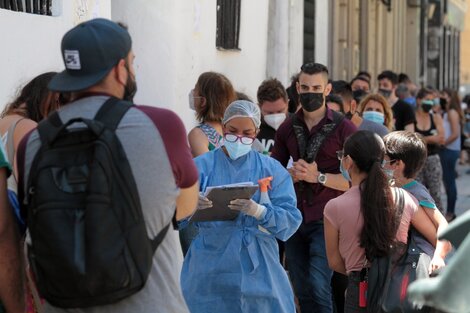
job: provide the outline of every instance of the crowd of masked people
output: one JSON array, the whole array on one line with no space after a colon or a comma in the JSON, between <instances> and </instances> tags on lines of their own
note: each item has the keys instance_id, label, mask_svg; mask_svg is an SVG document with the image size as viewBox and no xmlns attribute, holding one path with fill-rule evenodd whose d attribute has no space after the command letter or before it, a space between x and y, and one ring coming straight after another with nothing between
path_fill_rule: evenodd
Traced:
<instances>
[{"instance_id":1,"label":"crowd of masked people","mask_svg":"<svg viewBox=\"0 0 470 313\"><path fill-rule=\"evenodd\" d=\"M430 258L429 274L445 266L452 245L436 237L455 217L456 189L456 167L465 139L465 117L457 91L416 86L406 75L387 70L374 77L362 71L350 81L332 80L326 66L318 63L304 63L287 88L276 78L265 79L258 87L255 100L237 90L225 75L211 71L202 73L189 89L188 102L199 124L187 133L178 115L169 110L132 103L136 86L131 37L124 26L101 18L76 25L61 40L65 69L62 73L44 73L31 80L1 114L0 125L3 146L0 155L0 299L6 312L368 312L360 302L362 274L374 258L389 254L396 245L408 243L410 236ZM256 184L265 177L270 179L270 188L230 200L225 208L207 192L211 187ZM216 209L232 211L233 217L191 220L199 213ZM99 139L113 144L109 151L90 144ZM441 201L441 182L447 194L447 206ZM112 165L94 162L95 158L110 158Z\"/></svg>"}]
</instances>

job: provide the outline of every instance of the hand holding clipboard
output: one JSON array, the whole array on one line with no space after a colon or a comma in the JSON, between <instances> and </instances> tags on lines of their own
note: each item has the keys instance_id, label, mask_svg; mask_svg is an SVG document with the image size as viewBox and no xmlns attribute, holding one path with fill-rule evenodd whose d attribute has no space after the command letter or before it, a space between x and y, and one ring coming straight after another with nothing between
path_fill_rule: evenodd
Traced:
<instances>
[{"instance_id":1,"label":"hand holding clipboard","mask_svg":"<svg viewBox=\"0 0 470 313\"><path fill-rule=\"evenodd\" d=\"M190 222L219 221L233 220L238 216L240 211L229 209L230 201L237 199L251 199L258 189L258 185L242 183L243 184L239 184L211 187L206 190L206 197L213 203L212 207L196 211L194 215L190 218Z\"/></svg>"}]
</instances>

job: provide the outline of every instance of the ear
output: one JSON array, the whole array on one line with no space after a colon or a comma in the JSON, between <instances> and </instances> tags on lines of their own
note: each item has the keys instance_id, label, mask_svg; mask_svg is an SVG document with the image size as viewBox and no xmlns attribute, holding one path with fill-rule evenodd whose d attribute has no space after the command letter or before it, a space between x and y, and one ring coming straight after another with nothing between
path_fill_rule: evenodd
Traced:
<instances>
[{"instance_id":1,"label":"ear","mask_svg":"<svg viewBox=\"0 0 470 313\"><path fill-rule=\"evenodd\" d=\"M352 99L354 100L351 100L350 105L350 110L351 114L355 114L357 109L357 104L356 100Z\"/></svg>"},{"instance_id":2,"label":"ear","mask_svg":"<svg viewBox=\"0 0 470 313\"><path fill-rule=\"evenodd\" d=\"M296 85L297 94L300 95L300 84L297 80Z\"/></svg>"},{"instance_id":3,"label":"ear","mask_svg":"<svg viewBox=\"0 0 470 313\"><path fill-rule=\"evenodd\" d=\"M329 83L328 82L325 88L324 93L325 97L329 95L332 89L332 85Z\"/></svg>"},{"instance_id":4,"label":"ear","mask_svg":"<svg viewBox=\"0 0 470 313\"><path fill-rule=\"evenodd\" d=\"M352 161L352 160L348 154L347 156L343 157L342 161L343 167L345 170L349 170L351 167L353 162Z\"/></svg>"},{"instance_id":5,"label":"ear","mask_svg":"<svg viewBox=\"0 0 470 313\"><path fill-rule=\"evenodd\" d=\"M127 82L128 75L129 75L128 71L126 67L126 63L124 59L121 59L118 63L115 68L115 79L121 84L125 86Z\"/></svg>"},{"instance_id":6,"label":"ear","mask_svg":"<svg viewBox=\"0 0 470 313\"><path fill-rule=\"evenodd\" d=\"M198 99L200 99L200 106L201 108L205 108L207 100L206 102L206 98L201 96L202 97Z\"/></svg>"}]
</instances>

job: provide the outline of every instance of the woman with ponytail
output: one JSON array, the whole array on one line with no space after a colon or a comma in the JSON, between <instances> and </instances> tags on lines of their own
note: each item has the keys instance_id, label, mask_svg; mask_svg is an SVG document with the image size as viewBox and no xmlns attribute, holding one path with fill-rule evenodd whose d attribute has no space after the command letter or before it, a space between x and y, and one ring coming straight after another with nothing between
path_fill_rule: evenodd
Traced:
<instances>
[{"instance_id":1,"label":"woman with ponytail","mask_svg":"<svg viewBox=\"0 0 470 313\"><path fill-rule=\"evenodd\" d=\"M385 147L383 141L378 135L368 131L359 131L347 138L342 151L337 152L341 173L351 184L351 188L342 195L328 202L324 211L324 225L327 257L330 268L337 272L348 275L348 287L345 302L345 312L367 312L365 307L359 307L359 287L361 269L368 266L368 260L388 254L393 246L400 242L406 244L410 223L431 242L436 242L436 228L423 210L408 193L404 191L404 206L402 214L397 213L397 208L394 189L390 187L388 179L383 170Z\"/></svg>"}]
</instances>

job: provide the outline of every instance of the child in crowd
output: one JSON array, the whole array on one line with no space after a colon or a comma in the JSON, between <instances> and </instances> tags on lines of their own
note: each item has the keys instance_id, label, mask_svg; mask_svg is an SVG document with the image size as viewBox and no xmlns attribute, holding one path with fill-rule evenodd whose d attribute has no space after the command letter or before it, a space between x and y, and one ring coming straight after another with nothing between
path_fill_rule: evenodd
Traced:
<instances>
[{"instance_id":1,"label":"child in crowd","mask_svg":"<svg viewBox=\"0 0 470 313\"><path fill-rule=\"evenodd\" d=\"M414 179L424 165L427 157L427 149L425 143L420 134L403 131L396 131L384 136L384 142L386 147L385 168L388 174L389 178L394 180L395 186L403 188L414 196L437 228L439 232L448 225L445 218L438 209L432 197L426 187ZM417 232L415 238L416 242L425 253L432 257L430 272L445 265L444 259L451 248L450 242L444 241L438 241L435 246L418 233Z\"/></svg>"}]
</instances>

